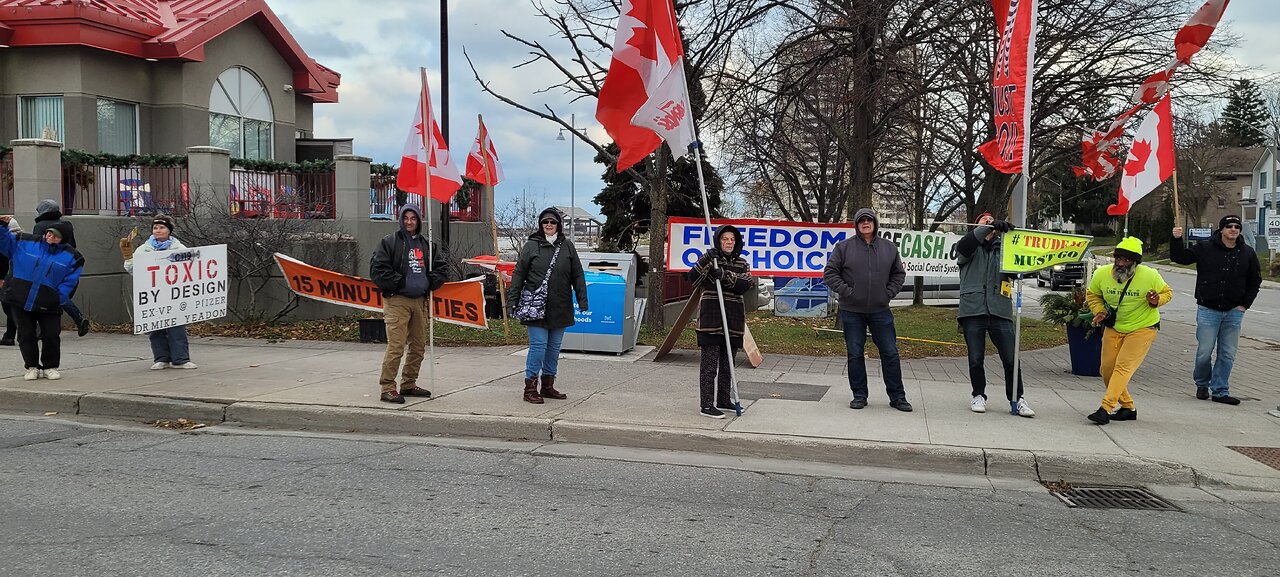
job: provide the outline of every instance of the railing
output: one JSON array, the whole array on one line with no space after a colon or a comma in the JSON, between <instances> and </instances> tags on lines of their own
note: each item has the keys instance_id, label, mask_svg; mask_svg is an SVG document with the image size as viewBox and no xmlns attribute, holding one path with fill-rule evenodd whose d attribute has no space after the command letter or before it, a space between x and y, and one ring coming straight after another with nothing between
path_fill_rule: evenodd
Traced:
<instances>
[{"instance_id":1,"label":"railing","mask_svg":"<svg viewBox=\"0 0 1280 577\"><path fill-rule=\"evenodd\" d=\"M663 303L665 304L684 300L690 297L694 291L694 287L687 279L684 272L669 271L665 271L663 283Z\"/></svg>"},{"instance_id":2,"label":"railing","mask_svg":"<svg viewBox=\"0 0 1280 577\"><path fill-rule=\"evenodd\" d=\"M0 157L0 211L9 214L13 212L14 200L14 174L13 155L12 151L6 151Z\"/></svg>"},{"instance_id":3,"label":"railing","mask_svg":"<svg viewBox=\"0 0 1280 577\"><path fill-rule=\"evenodd\" d=\"M484 212L483 207L483 188L478 186L468 191L466 187L460 190L455 195L450 204L450 219L454 221L473 222L478 222L482 220ZM467 195L468 201L465 207L460 206L458 197L462 195Z\"/></svg>"},{"instance_id":4,"label":"railing","mask_svg":"<svg viewBox=\"0 0 1280 577\"><path fill-rule=\"evenodd\" d=\"M62 211L64 215L107 215L130 216L159 214L185 215L189 211L190 200L187 178L187 167L141 166L114 167L79 164L65 164L61 169L62 195Z\"/></svg>"},{"instance_id":5,"label":"railing","mask_svg":"<svg viewBox=\"0 0 1280 577\"><path fill-rule=\"evenodd\" d=\"M233 169L231 173L230 208L232 215L242 218L315 219L332 219L336 217L336 181L334 172L299 173L287 172L264 172Z\"/></svg>"},{"instance_id":6,"label":"railing","mask_svg":"<svg viewBox=\"0 0 1280 577\"><path fill-rule=\"evenodd\" d=\"M370 218L376 220L397 220L400 209L403 205L397 202L396 175L373 175L371 179ZM414 193L406 193L406 203L418 206L420 210L424 209L424 204L421 195Z\"/></svg>"}]
</instances>

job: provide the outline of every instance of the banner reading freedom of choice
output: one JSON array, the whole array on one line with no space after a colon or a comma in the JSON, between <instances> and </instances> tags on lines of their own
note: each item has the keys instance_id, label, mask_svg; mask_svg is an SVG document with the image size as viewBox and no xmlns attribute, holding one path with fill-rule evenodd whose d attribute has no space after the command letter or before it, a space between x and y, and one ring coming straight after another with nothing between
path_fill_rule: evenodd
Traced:
<instances>
[{"instance_id":1,"label":"banner reading freedom of choice","mask_svg":"<svg viewBox=\"0 0 1280 577\"><path fill-rule=\"evenodd\" d=\"M134 256L133 287L134 332L140 334L223 317L227 314L228 283L226 245L212 245L175 250L148 252L136 252Z\"/></svg>"},{"instance_id":2,"label":"banner reading freedom of choice","mask_svg":"<svg viewBox=\"0 0 1280 577\"><path fill-rule=\"evenodd\" d=\"M744 245L743 256L754 274L761 276L792 277L821 277L830 252L834 245L856 234L853 223L818 223L745 219L714 219L713 227L729 224L738 228L743 235ZM898 245L908 275L947 277L958 277L958 267L955 262L955 245L961 236L947 233L909 231L881 228L878 233ZM701 219L685 217L670 217L668 227L667 265L670 271L687 271L694 265L709 245L711 233Z\"/></svg>"},{"instance_id":3,"label":"banner reading freedom of choice","mask_svg":"<svg viewBox=\"0 0 1280 577\"><path fill-rule=\"evenodd\" d=\"M1077 262L1082 260L1093 237L1072 234L1045 232L1025 229L1018 229L1003 234L1001 268L1002 273L1031 273L1057 264Z\"/></svg>"}]
</instances>

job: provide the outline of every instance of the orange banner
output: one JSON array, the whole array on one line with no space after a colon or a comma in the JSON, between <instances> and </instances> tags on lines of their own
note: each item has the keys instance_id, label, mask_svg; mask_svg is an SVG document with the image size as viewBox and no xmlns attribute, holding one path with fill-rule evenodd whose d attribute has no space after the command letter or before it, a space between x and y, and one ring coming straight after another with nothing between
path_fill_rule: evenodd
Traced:
<instances>
[{"instance_id":1,"label":"orange banner","mask_svg":"<svg viewBox=\"0 0 1280 577\"><path fill-rule=\"evenodd\" d=\"M323 302L382 313L383 305L381 292L371 280L343 274L312 266L286 255L275 253L275 259L291 290L300 296ZM467 280L447 283L432 293L434 318L441 321L475 328L488 329L488 323L484 311L483 276Z\"/></svg>"}]
</instances>

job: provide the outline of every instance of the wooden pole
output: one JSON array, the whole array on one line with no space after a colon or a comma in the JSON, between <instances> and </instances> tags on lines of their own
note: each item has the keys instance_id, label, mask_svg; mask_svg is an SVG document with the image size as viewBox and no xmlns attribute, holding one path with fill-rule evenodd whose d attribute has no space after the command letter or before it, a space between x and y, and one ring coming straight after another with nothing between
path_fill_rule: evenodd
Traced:
<instances>
[{"instance_id":1,"label":"wooden pole","mask_svg":"<svg viewBox=\"0 0 1280 577\"><path fill-rule=\"evenodd\" d=\"M1178 176L1176 168L1172 173L1173 187L1173 196L1174 222L1175 226L1181 226L1179 198L1178 193Z\"/></svg>"},{"instance_id":2,"label":"wooden pole","mask_svg":"<svg viewBox=\"0 0 1280 577\"><path fill-rule=\"evenodd\" d=\"M495 273L500 299L503 323L503 332L504 336L509 334L509 325L507 311L507 304L505 283L498 265L501 261L500 249L495 209L496 199L493 185L485 184L485 197L489 202L488 208L494 245L495 265ZM487 129L484 128L482 115L477 114L478 124L483 134L481 141L481 158L486 182L492 182L488 145L488 138Z\"/></svg>"}]
</instances>

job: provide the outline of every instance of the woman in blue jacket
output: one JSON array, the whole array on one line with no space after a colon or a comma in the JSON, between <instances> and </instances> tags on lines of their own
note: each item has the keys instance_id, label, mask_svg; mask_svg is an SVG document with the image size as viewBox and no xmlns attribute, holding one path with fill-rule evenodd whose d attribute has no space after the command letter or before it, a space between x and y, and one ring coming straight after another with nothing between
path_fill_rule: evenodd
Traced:
<instances>
[{"instance_id":1,"label":"woman in blue jacket","mask_svg":"<svg viewBox=\"0 0 1280 577\"><path fill-rule=\"evenodd\" d=\"M11 262L0 299L9 304L17 322L18 341L26 370L24 380L35 380L42 376L52 380L60 379L60 341L62 305L67 302L80 277L84 261L79 252L62 241L69 233L65 222L54 222L39 236L16 232L0 231L0 253L9 258ZM7 225L12 216L0 216L0 224Z\"/></svg>"}]
</instances>

